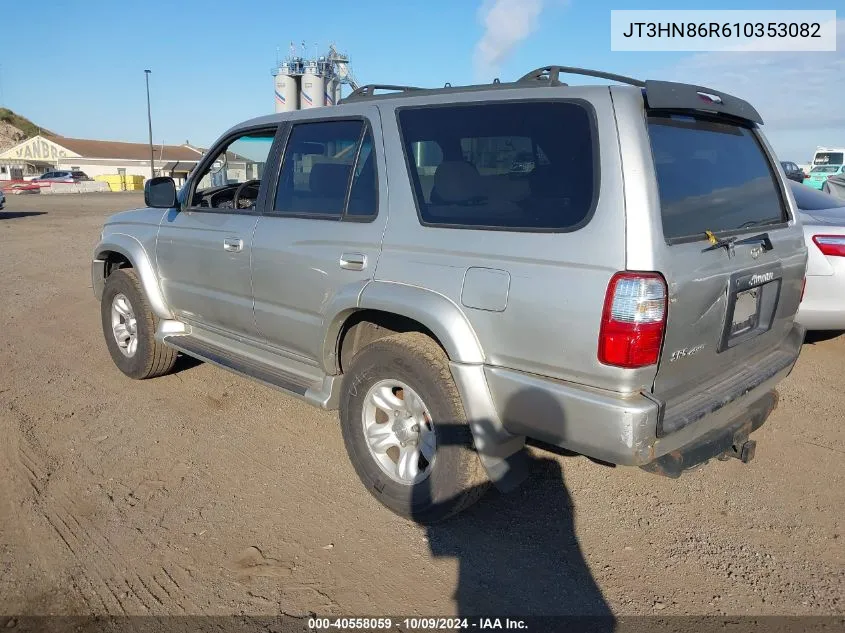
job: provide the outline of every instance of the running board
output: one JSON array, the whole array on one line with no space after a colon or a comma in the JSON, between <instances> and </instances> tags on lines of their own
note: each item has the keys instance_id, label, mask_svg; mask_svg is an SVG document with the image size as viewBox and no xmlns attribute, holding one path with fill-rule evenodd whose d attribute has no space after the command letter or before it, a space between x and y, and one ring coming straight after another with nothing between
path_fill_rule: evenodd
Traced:
<instances>
[{"instance_id":1,"label":"running board","mask_svg":"<svg viewBox=\"0 0 845 633\"><path fill-rule=\"evenodd\" d=\"M162 339L165 344L188 355L213 364L305 400L311 404L326 409L337 409L338 390L341 376L324 376L322 380L312 380L308 378L222 348L208 341L186 335L164 335Z\"/></svg>"}]
</instances>

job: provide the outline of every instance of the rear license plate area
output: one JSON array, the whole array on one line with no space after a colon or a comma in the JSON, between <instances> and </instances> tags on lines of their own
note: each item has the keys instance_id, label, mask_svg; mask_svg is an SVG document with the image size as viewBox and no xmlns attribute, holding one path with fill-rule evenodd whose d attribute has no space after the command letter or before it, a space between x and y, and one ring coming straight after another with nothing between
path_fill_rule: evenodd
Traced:
<instances>
[{"instance_id":1,"label":"rear license plate area","mask_svg":"<svg viewBox=\"0 0 845 633\"><path fill-rule=\"evenodd\" d=\"M779 299L781 284L781 271L779 267L765 272L739 273L732 276L729 286L725 324L719 348L720 352L757 337L770 329L773 322Z\"/></svg>"},{"instance_id":2,"label":"rear license plate area","mask_svg":"<svg viewBox=\"0 0 845 633\"><path fill-rule=\"evenodd\" d=\"M759 323L759 315L761 288L753 288L748 290L737 292L732 319L730 326L730 336L737 336L754 329Z\"/></svg>"}]
</instances>

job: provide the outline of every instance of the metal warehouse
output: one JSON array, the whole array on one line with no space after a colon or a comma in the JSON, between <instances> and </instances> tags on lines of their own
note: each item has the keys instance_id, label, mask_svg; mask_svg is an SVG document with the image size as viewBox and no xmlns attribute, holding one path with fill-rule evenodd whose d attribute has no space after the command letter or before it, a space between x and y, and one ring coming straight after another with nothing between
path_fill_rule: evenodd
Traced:
<instances>
[{"instance_id":1,"label":"metal warehouse","mask_svg":"<svg viewBox=\"0 0 845 633\"><path fill-rule=\"evenodd\" d=\"M38 135L0 153L0 180L15 180L32 178L53 170L81 170L91 177L111 175L150 177L150 148L148 144L68 138L64 137ZM204 150L186 143L182 145L154 145L155 174L171 176L178 182L183 181L201 158Z\"/></svg>"}]
</instances>

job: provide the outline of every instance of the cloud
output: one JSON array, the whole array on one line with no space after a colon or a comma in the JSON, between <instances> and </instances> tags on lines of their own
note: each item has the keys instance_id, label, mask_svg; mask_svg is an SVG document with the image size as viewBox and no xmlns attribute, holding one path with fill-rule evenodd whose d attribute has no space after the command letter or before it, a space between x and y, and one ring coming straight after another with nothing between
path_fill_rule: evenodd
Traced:
<instances>
[{"instance_id":1,"label":"cloud","mask_svg":"<svg viewBox=\"0 0 845 633\"><path fill-rule=\"evenodd\" d=\"M536 30L545 0L485 0L478 12L478 16L485 29L482 36L475 46L473 63L477 80L489 80L502 62L525 39Z\"/></svg>"},{"instance_id":2,"label":"cloud","mask_svg":"<svg viewBox=\"0 0 845 633\"><path fill-rule=\"evenodd\" d=\"M683 59L659 78L696 84L727 92L747 100L759 111L765 123L763 129L780 155L800 153L797 160L810 155L816 145L845 145L845 31L845 20L837 20L837 50L832 52L717 52L696 54Z\"/></svg>"}]
</instances>

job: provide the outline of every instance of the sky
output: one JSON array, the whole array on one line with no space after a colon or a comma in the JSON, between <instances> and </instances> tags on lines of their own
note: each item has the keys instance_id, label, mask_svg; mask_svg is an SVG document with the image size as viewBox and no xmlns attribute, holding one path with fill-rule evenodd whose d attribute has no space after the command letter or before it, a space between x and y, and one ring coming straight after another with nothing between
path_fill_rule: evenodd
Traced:
<instances>
[{"instance_id":1,"label":"sky","mask_svg":"<svg viewBox=\"0 0 845 633\"><path fill-rule=\"evenodd\" d=\"M331 42L349 56L358 83L393 83L437 87L449 81L454 85L494 79L513 80L535 67L553 64L587 67L638 77L692 82L735 94L752 101L767 122L763 129L781 159L808 162L816 145L845 146L845 2L841 0L610 0L322 0L318 3L281 0L250 0L237 9L232 1L190 0L116 4L105 0L64 0L61 10L39 10L35 17L29 4L9 1L0 18L0 103L55 133L69 137L147 142L147 126L144 69L149 69L154 143L209 145L230 126L242 120L274 111L272 71L278 54L285 57L292 42L306 42L308 55L325 52ZM675 9L712 9L839 9L836 53L720 53L612 52L610 48L610 9Z\"/></svg>"}]
</instances>

